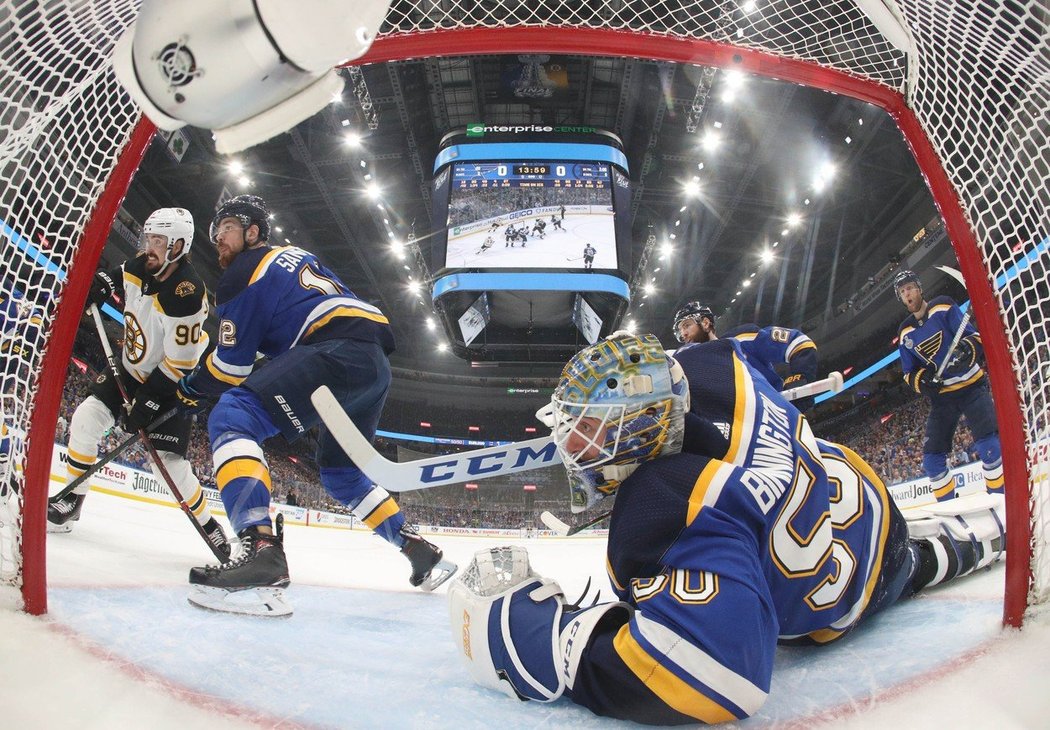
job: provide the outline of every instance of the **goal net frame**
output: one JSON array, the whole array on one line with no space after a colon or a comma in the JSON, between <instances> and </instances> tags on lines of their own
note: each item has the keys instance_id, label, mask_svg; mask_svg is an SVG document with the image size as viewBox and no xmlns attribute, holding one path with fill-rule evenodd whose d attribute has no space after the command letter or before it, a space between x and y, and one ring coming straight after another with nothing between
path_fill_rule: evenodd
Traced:
<instances>
[{"instance_id":1,"label":"goal net frame","mask_svg":"<svg viewBox=\"0 0 1050 730\"><path fill-rule=\"evenodd\" d=\"M743 36L745 3L620 0L557 2L550 0L396 0L372 49L354 65L427 57L536 53L631 57L744 71L842 94L880 107L894 119L927 180L954 247L982 336L1000 429L1009 526L1003 622L1019 627L1028 608L1048 600L1050 573L1046 555L1048 414L1039 374L1050 366L1039 358L1039 343L1048 328L1041 301L1025 310L1021 329L1007 318L1012 309L995 280L1013 259L1012 241L995 240L1007 230L982 219L982 205L1005 207L1011 233L1034 244L1046 219L1047 172L1038 162L1050 149L1046 124L1030 108L1046 110L1050 22L1036 0L1008 5L980 1L944 10L922 0L828 0L772 0L756 4L790 27L779 34L774 23ZM43 178L35 185L77 185L86 202L66 227L69 238L62 263L69 276L55 288L44 318L49 336L29 357L26 407L11 414L13 431L25 434L12 449L12 472L23 487L15 502L17 572L27 613L46 613L45 521L54 433L66 371L90 282L116 213L155 130L114 82L105 56L138 9L134 0L92 0L79 29L92 34L97 53L89 72L101 79L123 118L98 125L114 135L113 149L84 194L85 181ZM68 99L56 96L0 119L0 175L9 176L53 129ZM1014 108L991 108L956 63L970 62L993 83L1010 85ZM40 45L33 36L12 34L11 26L48 26L47 11L9 10L0 40ZM1006 139L993 143L966 136L972 118L990 115L989 129L1001 129ZM18 71L17 83L0 78L0 98L8 105L20 89L36 82L27 71ZM1017 181L1016 198L995 197L987 190L998 180ZM793 32L808 12L822 24L811 34ZM27 224L13 216L8 199L0 197L0 222ZM1016 23L1003 23L1004 12L1024 22L1021 40L1010 36ZM11 74L15 64L0 45L0 73ZM85 104L79 113L92 125L93 105ZM64 39L56 32L50 40L58 55ZM89 85L80 80L68 93L81 93ZM969 157L960 165L955 158L964 146ZM79 22L70 10L61 22ZM1036 162L1019 170L1021 157Z\"/></svg>"}]
</instances>

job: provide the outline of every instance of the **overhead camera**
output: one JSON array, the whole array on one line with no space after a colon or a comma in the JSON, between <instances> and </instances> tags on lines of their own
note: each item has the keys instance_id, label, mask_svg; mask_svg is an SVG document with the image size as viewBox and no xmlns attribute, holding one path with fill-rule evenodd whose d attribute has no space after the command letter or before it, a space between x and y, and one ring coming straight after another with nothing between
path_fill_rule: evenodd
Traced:
<instances>
[{"instance_id":1,"label":"overhead camera","mask_svg":"<svg viewBox=\"0 0 1050 730\"><path fill-rule=\"evenodd\" d=\"M264 141L287 130L326 106L344 85L335 68L366 53L387 12L390 0L355 0L341 3L328 0L201 0L144 0L139 17L115 44L113 60L117 78L148 117L161 129L172 131L188 124L212 130L219 153L233 153Z\"/></svg>"}]
</instances>

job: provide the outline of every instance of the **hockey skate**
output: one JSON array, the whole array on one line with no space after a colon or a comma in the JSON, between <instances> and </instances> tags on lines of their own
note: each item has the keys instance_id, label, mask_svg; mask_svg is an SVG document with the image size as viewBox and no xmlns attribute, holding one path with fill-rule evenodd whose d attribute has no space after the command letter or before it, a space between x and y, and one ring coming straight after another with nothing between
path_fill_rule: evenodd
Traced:
<instances>
[{"instance_id":1,"label":"hockey skate","mask_svg":"<svg viewBox=\"0 0 1050 730\"><path fill-rule=\"evenodd\" d=\"M283 546L283 520L279 514L274 535L262 534L257 527L249 527L239 533L241 552L236 558L223 564L192 568L189 577L191 589L188 599L191 604L214 611L261 616L286 616L292 614L292 607L284 597L284 588L290 584L289 572Z\"/></svg>"},{"instance_id":2,"label":"hockey skate","mask_svg":"<svg viewBox=\"0 0 1050 730\"><path fill-rule=\"evenodd\" d=\"M409 579L410 584L426 592L432 591L453 576L458 568L456 564L448 560L443 559L443 554L440 549L420 536L413 527L406 524L401 528L400 535L406 539L401 551L409 560L412 568L412 574Z\"/></svg>"},{"instance_id":3,"label":"hockey skate","mask_svg":"<svg viewBox=\"0 0 1050 730\"><path fill-rule=\"evenodd\" d=\"M47 514L47 532L52 533L69 533L72 529L72 523L78 521L86 494L79 495L74 493L60 499L49 498Z\"/></svg>"},{"instance_id":4,"label":"hockey skate","mask_svg":"<svg viewBox=\"0 0 1050 730\"><path fill-rule=\"evenodd\" d=\"M229 560L231 553L231 546L222 528L213 516L202 527L202 528L217 552L222 556L220 560L224 563Z\"/></svg>"}]
</instances>

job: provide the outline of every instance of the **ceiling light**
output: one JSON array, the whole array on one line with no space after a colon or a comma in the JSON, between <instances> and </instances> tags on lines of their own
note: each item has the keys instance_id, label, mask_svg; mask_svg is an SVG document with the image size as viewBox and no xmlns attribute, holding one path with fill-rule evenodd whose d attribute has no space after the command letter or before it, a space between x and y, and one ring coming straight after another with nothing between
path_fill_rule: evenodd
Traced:
<instances>
[{"instance_id":1,"label":"ceiling light","mask_svg":"<svg viewBox=\"0 0 1050 730\"><path fill-rule=\"evenodd\" d=\"M683 190L683 194L687 197L694 198L699 196L701 191L698 179L694 178L694 179L683 184L682 188ZM682 207L680 212L685 211L687 207Z\"/></svg>"},{"instance_id":2,"label":"ceiling light","mask_svg":"<svg viewBox=\"0 0 1050 730\"><path fill-rule=\"evenodd\" d=\"M344 143L347 147L354 148L359 147L362 141L361 137L356 131L349 131L344 134Z\"/></svg>"},{"instance_id":3,"label":"ceiling light","mask_svg":"<svg viewBox=\"0 0 1050 730\"><path fill-rule=\"evenodd\" d=\"M420 282L410 280L407 285L407 289L414 294L418 294L421 288Z\"/></svg>"},{"instance_id":4,"label":"ceiling light","mask_svg":"<svg viewBox=\"0 0 1050 730\"><path fill-rule=\"evenodd\" d=\"M437 350L440 352L446 352L449 348L448 349L448 344L445 342L439 342L437 346Z\"/></svg>"},{"instance_id":5,"label":"ceiling light","mask_svg":"<svg viewBox=\"0 0 1050 730\"><path fill-rule=\"evenodd\" d=\"M742 287L745 288L749 287L751 283L749 279L745 279L742 283Z\"/></svg>"},{"instance_id":6,"label":"ceiling light","mask_svg":"<svg viewBox=\"0 0 1050 730\"><path fill-rule=\"evenodd\" d=\"M432 331L436 329L436 323L433 317L428 317L426 320L426 325L428 329Z\"/></svg>"},{"instance_id":7,"label":"ceiling light","mask_svg":"<svg viewBox=\"0 0 1050 730\"><path fill-rule=\"evenodd\" d=\"M760 257L763 263L767 264L771 263L774 259L774 255L772 249L766 249L761 253Z\"/></svg>"},{"instance_id":8,"label":"ceiling light","mask_svg":"<svg viewBox=\"0 0 1050 730\"><path fill-rule=\"evenodd\" d=\"M719 129L721 129L723 125L721 121L715 121L713 124L714 128Z\"/></svg>"},{"instance_id":9,"label":"ceiling light","mask_svg":"<svg viewBox=\"0 0 1050 730\"><path fill-rule=\"evenodd\" d=\"M240 175L243 171L244 167L242 162L238 160L232 160L228 163L227 168L229 172L235 175Z\"/></svg>"},{"instance_id":10,"label":"ceiling light","mask_svg":"<svg viewBox=\"0 0 1050 730\"><path fill-rule=\"evenodd\" d=\"M350 125L350 120L348 119L342 119L341 122L341 126L346 127Z\"/></svg>"},{"instance_id":11,"label":"ceiling light","mask_svg":"<svg viewBox=\"0 0 1050 730\"><path fill-rule=\"evenodd\" d=\"M722 141L718 133L709 130L705 135L701 143L704 149L710 151L716 149Z\"/></svg>"},{"instance_id":12,"label":"ceiling light","mask_svg":"<svg viewBox=\"0 0 1050 730\"><path fill-rule=\"evenodd\" d=\"M237 180L241 187L249 187L251 184L251 180L247 175L243 175Z\"/></svg>"},{"instance_id":13,"label":"ceiling light","mask_svg":"<svg viewBox=\"0 0 1050 730\"><path fill-rule=\"evenodd\" d=\"M802 222L802 216L798 213L793 212L788 215L787 220L787 225L792 228Z\"/></svg>"},{"instance_id":14,"label":"ceiling light","mask_svg":"<svg viewBox=\"0 0 1050 730\"><path fill-rule=\"evenodd\" d=\"M366 187L365 191L369 198L373 200L377 200L381 194L381 190L379 186L374 182L370 182Z\"/></svg>"},{"instance_id":15,"label":"ceiling light","mask_svg":"<svg viewBox=\"0 0 1050 730\"><path fill-rule=\"evenodd\" d=\"M279 226L277 226L276 228L275 226L275 231L279 233L283 232L283 228Z\"/></svg>"}]
</instances>

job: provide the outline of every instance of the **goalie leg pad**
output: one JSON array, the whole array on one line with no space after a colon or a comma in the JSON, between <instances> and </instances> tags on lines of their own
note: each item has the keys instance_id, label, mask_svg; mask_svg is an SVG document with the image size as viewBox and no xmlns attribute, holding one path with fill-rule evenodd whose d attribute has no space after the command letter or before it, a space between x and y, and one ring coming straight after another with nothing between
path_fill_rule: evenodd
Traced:
<instances>
[{"instance_id":1,"label":"goalie leg pad","mask_svg":"<svg viewBox=\"0 0 1050 730\"><path fill-rule=\"evenodd\" d=\"M976 494L910 512L908 519L909 534L917 551L918 562L912 584L915 590L934 585L966 575L1000 560L1005 552L1005 501L1001 494Z\"/></svg>"}]
</instances>

